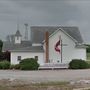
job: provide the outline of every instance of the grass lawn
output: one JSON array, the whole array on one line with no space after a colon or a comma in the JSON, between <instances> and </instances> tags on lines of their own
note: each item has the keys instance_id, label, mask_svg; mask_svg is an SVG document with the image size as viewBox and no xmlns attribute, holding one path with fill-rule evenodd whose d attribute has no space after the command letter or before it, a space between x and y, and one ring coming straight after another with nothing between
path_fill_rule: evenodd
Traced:
<instances>
[{"instance_id":1,"label":"grass lawn","mask_svg":"<svg viewBox=\"0 0 90 90\"><path fill-rule=\"evenodd\" d=\"M19 85L21 84L15 85L2 85L4 84L0 85L0 90L72 90L72 87L69 85L68 84L70 83L66 82L48 82L46 83L42 83L32 84L24 85L26 84Z\"/></svg>"},{"instance_id":2,"label":"grass lawn","mask_svg":"<svg viewBox=\"0 0 90 90\"><path fill-rule=\"evenodd\" d=\"M2 84L1 86L1 80L0 83L0 90L73 90L77 88L78 88L77 90L85 90L90 90L88 86L88 89L84 89L84 88L84 87L83 86L78 84L79 85L75 84L77 85L72 85L68 83L70 82L51 82L43 83L29 84L25 85L27 84L24 84L20 85L22 84L14 85L8 85ZM80 89L79 88L83 88L83 89Z\"/></svg>"}]
</instances>

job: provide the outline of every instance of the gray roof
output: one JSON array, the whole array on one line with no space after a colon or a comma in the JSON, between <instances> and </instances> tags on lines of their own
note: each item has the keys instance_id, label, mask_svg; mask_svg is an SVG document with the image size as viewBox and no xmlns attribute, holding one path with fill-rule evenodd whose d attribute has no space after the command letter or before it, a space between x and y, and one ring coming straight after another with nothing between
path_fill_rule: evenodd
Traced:
<instances>
[{"instance_id":1,"label":"gray roof","mask_svg":"<svg viewBox=\"0 0 90 90\"><path fill-rule=\"evenodd\" d=\"M16 44L13 42L6 42L8 41L3 42L3 51L23 51L38 52L43 52L43 47L41 46L32 46L32 43L42 43L43 39L44 41L45 36L45 32L48 31L49 32L49 36L50 35L54 32L60 28L62 29L77 41L79 42L77 43L83 43L83 40L81 36L80 32L77 27L63 27L59 26L61 27L57 26L32 26L31 29L31 41L22 41L21 44ZM21 36L20 32L19 31L18 29L15 35L17 36Z\"/></svg>"},{"instance_id":2,"label":"gray roof","mask_svg":"<svg viewBox=\"0 0 90 90\"><path fill-rule=\"evenodd\" d=\"M33 43L42 43L43 39L44 41L45 36L45 32L48 31L50 35L54 32L60 28L62 29L67 33L79 43L83 43L83 40L79 30L78 27L70 27L56 26L32 26L31 29L31 38Z\"/></svg>"},{"instance_id":3,"label":"gray roof","mask_svg":"<svg viewBox=\"0 0 90 90\"><path fill-rule=\"evenodd\" d=\"M28 47L32 45L30 41L22 41L21 44L15 44L12 42L5 41L4 43L3 41L3 46L2 50L5 51L13 50L16 49Z\"/></svg>"},{"instance_id":4,"label":"gray roof","mask_svg":"<svg viewBox=\"0 0 90 90\"><path fill-rule=\"evenodd\" d=\"M19 48L12 50L9 51L13 52L44 52L43 47L44 46L31 46L29 47Z\"/></svg>"},{"instance_id":5,"label":"gray roof","mask_svg":"<svg viewBox=\"0 0 90 90\"><path fill-rule=\"evenodd\" d=\"M21 35L19 30L17 30L15 36L23 36Z\"/></svg>"}]
</instances>

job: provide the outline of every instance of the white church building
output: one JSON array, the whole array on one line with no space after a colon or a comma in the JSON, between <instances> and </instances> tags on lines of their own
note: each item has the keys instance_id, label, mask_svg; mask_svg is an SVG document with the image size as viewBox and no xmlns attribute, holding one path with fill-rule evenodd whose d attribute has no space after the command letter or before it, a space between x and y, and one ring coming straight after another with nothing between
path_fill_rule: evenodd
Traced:
<instances>
[{"instance_id":1,"label":"white church building","mask_svg":"<svg viewBox=\"0 0 90 90\"><path fill-rule=\"evenodd\" d=\"M11 53L11 64L17 64L21 61L20 60L27 58L38 58L38 63L41 65L43 65L47 63L52 64L52 63L57 64L65 64L69 63L72 59L79 59L86 60L86 46L84 45L82 37L78 28L79 27L70 27L54 26L32 26L31 29L31 39L28 41L24 41L22 40L22 36L19 30L18 29L15 35L14 34L14 38L13 40L4 42L3 47L3 51L10 51Z\"/></svg>"}]
</instances>

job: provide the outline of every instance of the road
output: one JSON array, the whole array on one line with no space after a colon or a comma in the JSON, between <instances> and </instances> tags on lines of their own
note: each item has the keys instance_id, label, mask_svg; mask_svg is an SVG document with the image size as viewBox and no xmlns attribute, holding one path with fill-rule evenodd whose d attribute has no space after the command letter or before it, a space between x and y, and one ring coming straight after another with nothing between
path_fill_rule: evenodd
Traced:
<instances>
[{"instance_id":1,"label":"road","mask_svg":"<svg viewBox=\"0 0 90 90\"><path fill-rule=\"evenodd\" d=\"M55 81L69 81L73 80L86 79L90 79L90 69L85 69L83 70L45 70L31 71L27 71L13 70L0 70L0 79L15 79L24 80L32 82L40 82Z\"/></svg>"}]
</instances>

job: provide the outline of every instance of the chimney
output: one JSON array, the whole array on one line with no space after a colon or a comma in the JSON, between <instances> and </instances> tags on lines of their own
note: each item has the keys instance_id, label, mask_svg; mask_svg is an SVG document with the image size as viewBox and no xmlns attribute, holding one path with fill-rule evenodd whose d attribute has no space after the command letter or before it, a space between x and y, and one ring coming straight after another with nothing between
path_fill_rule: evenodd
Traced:
<instances>
[{"instance_id":1,"label":"chimney","mask_svg":"<svg viewBox=\"0 0 90 90\"><path fill-rule=\"evenodd\" d=\"M28 24L27 23L23 24L25 25L25 40L28 41Z\"/></svg>"},{"instance_id":2,"label":"chimney","mask_svg":"<svg viewBox=\"0 0 90 90\"><path fill-rule=\"evenodd\" d=\"M45 59L46 59L45 62L46 63L50 62L49 61L49 35L48 31L46 31L45 36L45 50L46 48Z\"/></svg>"}]
</instances>

